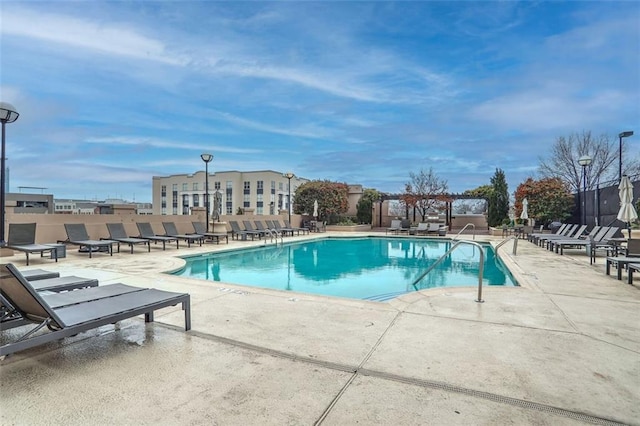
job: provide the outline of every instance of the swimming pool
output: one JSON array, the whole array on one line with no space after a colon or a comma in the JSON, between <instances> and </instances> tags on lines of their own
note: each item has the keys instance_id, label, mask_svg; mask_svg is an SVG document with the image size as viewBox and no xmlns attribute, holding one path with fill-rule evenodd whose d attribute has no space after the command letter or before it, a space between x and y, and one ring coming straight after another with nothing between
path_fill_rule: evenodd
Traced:
<instances>
[{"instance_id":1,"label":"swimming pool","mask_svg":"<svg viewBox=\"0 0 640 426\"><path fill-rule=\"evenodd\" d=\"M430 288L472 286L478 286L479 249L473 246L461 245L416 285L411 285L425 270L451 247L452 241L446 240L368 237L359 238L328 238L296 243L262 246L255 248L185 257L186 266L173 274L212 281L348 298L381 301L389 300L402 294ZM516 282L490 245L483 245L485 255L483 285L516 286Z\"/></svg>"}]
</instances>

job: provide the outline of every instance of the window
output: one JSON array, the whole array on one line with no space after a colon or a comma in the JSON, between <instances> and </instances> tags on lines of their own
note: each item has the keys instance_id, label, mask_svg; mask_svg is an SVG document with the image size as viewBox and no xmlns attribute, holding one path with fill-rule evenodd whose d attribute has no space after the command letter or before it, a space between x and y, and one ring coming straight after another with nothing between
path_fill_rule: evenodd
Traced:
<instances>
[{"instance_id":1,"label":"window","mask_svg":"<svg viewBox=\"0 0 640 426\"><path fill-rule=\"evenodd\" d=\"M199 207L200 205L199 196L198 194L194 194L193 197L193 203L194 207Z\"/></svg>"},{"instance_id":2,"label":"window","mask_svg":"<svg viewBox=\"0 0 640 426\"><path fill-rule=\"evenodd\" d=\"M283 190L283 186L284 186L282 182L279 182L278 185L278 189L282 191Z\"/></svg>"},{"instance_id":3,"label":"window","mask_svg":"<svg viewBox=\"0 0 640 426\"><path fill-rule=\"evenodd\" d=\"M263 195L264 194L261 193L257 194L257 201L258 203L262 203L263 201Z\"/></svg>"},{"instance_id":4,"label":"window","mask_svg":"<svg viewBox=\"0 0 640 426\"><path fill-rule=\"evenodd\" d=\"M193 191L197 191L198 189L198 184L199 183L195 182L193 184Z\"/></svg>"},{"instance_id":5,"label":"window","mask_svg":"<svg viewBox=\"0 0 640 426\"><path fill-rule=\"evenodd\" d=\"M244 194L244 198L243 199L245 206L246 207L248 207L248 203L250 202L250 194Z\"/></svg>"},{"instance_id":6,"label":"window","mask_svg":"<svg viewBox=\"0 0 640 426\"><path fill-rule=\"evenodd\" d=\"M263 215L263 207L261 206L257 206L256 209L256 214L259 215Z\"/></svg>"},{"instance_id":7,"label":"window","mask_svg":"<svg viewBox=\"0 0 640 426\"><path fill-rule=\"evenodd\" d=\"M177 184L172 184L172 192L175 192L173 193L177 192L178 186Z\"/></svg>"},{"instance_id":8,"label":"window","mask_svg":"<svg viewBox=\"0 0 640 426\"><path fill-rule=\"evenodd\" d=\"M214 185L214 189L216 190L220 190L221 188L221 182L219 181L215 181Z\"/></svg>"},{"instance_id":9,"label":"window","mask_svg":"<svg viewBox=\"0 0 640 426\"><path fill-rule=\"evenodd\" d=\"M182 191L187 191L188 189L188 183L183 183L182 186Z\"/></svg>"},{"instance_id":10,"label":"window","mask_svg":"<svg viewBox=\"0 0 640 426\"><path fill-rule=\"evenodd\" d=\"M257 181L257 188L258 190L262 190L263 188L263 181Z\"/></svg>"},{"instance_id":11,"label":"window","mask_svg":"<svg viewBox=\"0 0 640 426\"><path fill-rule=\"evenodd\" d=\"M226 181L226 187L228 190L232 189L233 185L232 186L232 181Z\"/></svg>"}]
</instances>

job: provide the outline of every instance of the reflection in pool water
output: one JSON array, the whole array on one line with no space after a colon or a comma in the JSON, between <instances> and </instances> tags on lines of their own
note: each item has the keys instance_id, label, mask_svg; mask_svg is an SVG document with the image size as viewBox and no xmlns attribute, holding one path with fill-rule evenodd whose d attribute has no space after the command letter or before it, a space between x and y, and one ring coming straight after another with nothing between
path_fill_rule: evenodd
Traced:
<instances>
[{"instance_id":1,"label":"reflection in pool water","mask_svg":"<svg viewBox=\"0 0 640 426\"><path fill-rule=\"evenodd\" d=\"M477 286L478 278L479 248L472 246L460 246L415 286L411 284L433 263L451 247L452 241L445 240L367 237L363 238L333 238L281 245L272 245L229 252L186 257L187 265L175 274L214 281L292 291L359 299L386 300L408 292L439 287ZM486 244L483 285L518 285L490 246Z\"/></svg>"}]
</instances>

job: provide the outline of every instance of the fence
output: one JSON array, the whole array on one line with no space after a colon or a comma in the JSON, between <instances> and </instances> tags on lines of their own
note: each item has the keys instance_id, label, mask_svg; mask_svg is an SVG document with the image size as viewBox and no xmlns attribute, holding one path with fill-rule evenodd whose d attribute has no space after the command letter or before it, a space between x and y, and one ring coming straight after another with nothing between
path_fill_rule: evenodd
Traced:
<instances>
[{"instance_id":1,"label":"fence","mask_svg":"<svg viewBox=\"0 0 640 426\"><path fill-rule=\"evenodd\" d=\"M603 187L598 186L593 190L589 190L585 193L581 192L574 194L576 207L568 221L572 223L584 223L584 214L582 208L586 208L586 224L590 227L597 225L606 226L617 226L626 227L626 225L616 219L620 208L620 201L618 187L619 181L610 181L604 183ZM634 204L640 195L640 175L630 177L634 187L634 199Z\"/></svg>"}]
</instances>

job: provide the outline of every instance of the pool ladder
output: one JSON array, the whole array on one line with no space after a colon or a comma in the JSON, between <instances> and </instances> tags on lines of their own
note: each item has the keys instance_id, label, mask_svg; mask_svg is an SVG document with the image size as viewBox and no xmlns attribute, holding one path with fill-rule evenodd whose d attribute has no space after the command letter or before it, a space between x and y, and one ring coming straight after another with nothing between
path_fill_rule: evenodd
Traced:
<instances>
[{"instance_id":1,"label":"pool ladder","mask_svg":"<svg viewBox=\"0 0 640 426\"><path fill-rule=\"evenodd\" d=\"M275 238L275 243L277 246L278 240L278 235L280 235L281 239L281 245L285 244L284 243L283 237L284 233L280 233L276 230L272 229L267 229L263 230L270 236L270 241L273 242ZM266 237L263 244L265 245L267 244Z\"/></svg>"},{"instance_id":2,"label":"pool ladder","mask_svg":"<svg viewBox=\"0 0 640 426\"><path fill-rule=\"evenodd\" d=\"M467 223L453 238L453 240L456 240L461 234L464 231L469 227L472 227L473 229L472 239L475 240L475 224L471 223Z\"/></svg>"},{"instance_id":3,"label":"pool ladder","mask_svg":"<svg viewBox=\"0 0 640 426\"><path fill-rule=\"evenodd\" d=\"M499 243L495 248L496 254L498 249L499 248L509 241L514 239L513 250L513 255L517 255L517 247L519 238L516 236L510 236Z\"/></svg>"},{"instance_id":4,"label":"pool ladder","mask_svg":"<svg viewBox=\"0 0 640 426\"><path fill-rule=\"evenodd\" d=\"M485 259L484 251L481 245L473 241L461 240L457 240L451 247L448 251L439 258L419 277L411 285L415 287L418 282L420 281L430 272L442 261L452 252L459 246L465 244L472 245L479 248L480 257L478 275L478 295L475 301L479 303L483 303L482 296L482 287L484 267L484 257Z\"/></svg>"}]
</instances>

